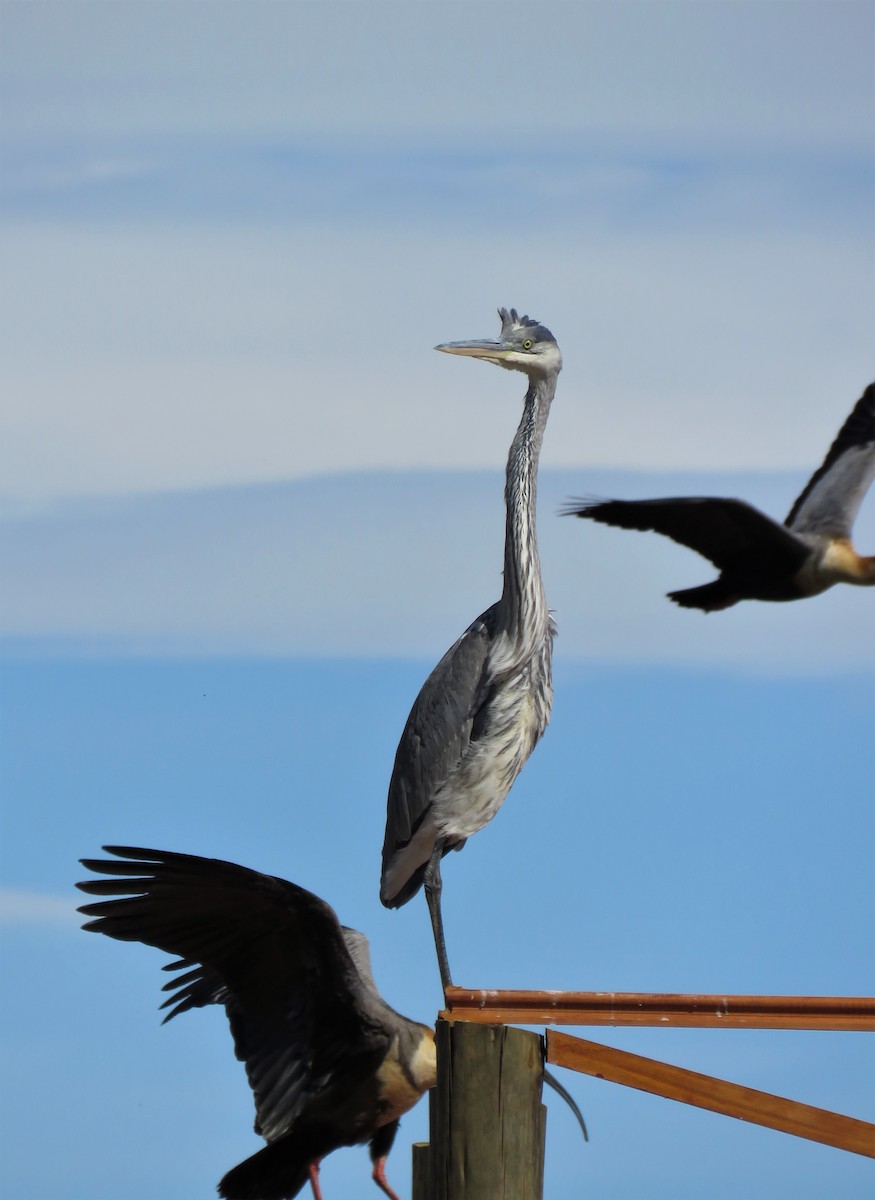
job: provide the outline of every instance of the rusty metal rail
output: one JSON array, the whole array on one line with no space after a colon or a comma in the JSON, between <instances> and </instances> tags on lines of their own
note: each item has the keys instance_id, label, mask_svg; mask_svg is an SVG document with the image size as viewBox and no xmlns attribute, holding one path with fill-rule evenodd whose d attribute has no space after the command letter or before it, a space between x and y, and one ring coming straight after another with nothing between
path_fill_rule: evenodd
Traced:
<instances>
[{"instance_id":1,"label":"rusty metal rail","mask_svg":"<svg viewBox=\"0 0 875 1200\"><path fill-rule=\"evenodd\" d=\"M837 1030L875 1032L875 997L817 997L642 993L630 992L582 992L527 990L492 990L451 987L446 991L443 1019L473 1021L490 1024L533 1024L564 1025Z\"/></svg>"}]
</instances>

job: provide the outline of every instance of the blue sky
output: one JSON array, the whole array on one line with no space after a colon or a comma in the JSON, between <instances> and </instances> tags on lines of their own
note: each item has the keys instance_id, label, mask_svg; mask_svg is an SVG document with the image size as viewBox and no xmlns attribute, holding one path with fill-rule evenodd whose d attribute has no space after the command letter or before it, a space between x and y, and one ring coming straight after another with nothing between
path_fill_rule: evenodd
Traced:
<instances>
[{"instance_id":1,"label":"blue sky","mask_svg":"<svg viewBox=\"0 0 875 1200\"><path fill-rule=\"evenodd\" d=\"M795 606L749 605L709 617L675 609L663 593L709 579L707 564L672 544L555 517L568 494L733 493L782 518L872 374L875 300L875 8L855 2L496 4L3 3L2 64L0 527L2 670L2 925L7 986L2 999L4 1190L16 1200L192 1200L255 1147L250 1097L219 1012L159 1025L160 954L83 935L72 912L78 859L115 840L230 858L310 886L371 938L378 981L393 1006L429 1021L440 997L424 902L387 914L376 896L386 788L406 711L434 660L500 591L503 462L521 408L522 380L433 354L436 341L494 334L499 303L531 311L557 334L566 361L544 446L539 529L547 595L557 614L556 701L552 725L495 823L446 864L445 915L452 967L470 985L872 995L875 880L872 593L847 587ZM568 1115L551 1103L546 1200L588 1190L609 1197L868 1196L872 1166L855 1157L569 1074L593 1135L584 1148ZM874 1120L873 1050L862 1035L660 1031L589 1031L597 1040ZM324 1165L326 1196L372 1196L364 1151L344 1151ZM409 1190L409 1141L426 1135L426 1106L405 1118L389 1171L404 1196ZM875 546L875 506L870 495L856 527L861 550Z\"/></svg>"}]
</instances>

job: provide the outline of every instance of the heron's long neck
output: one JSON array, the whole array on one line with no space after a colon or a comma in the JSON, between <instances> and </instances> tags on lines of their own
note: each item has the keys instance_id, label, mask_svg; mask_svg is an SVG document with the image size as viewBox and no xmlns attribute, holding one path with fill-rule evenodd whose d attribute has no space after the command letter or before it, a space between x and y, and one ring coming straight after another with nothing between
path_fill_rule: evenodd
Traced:
<instances>
[{"instance_id":1,"label":"heron's long neck","mask_svg":"<svg viewBox=\"0 0 875 1200\"><path fill-rule=\"evenodd\" d=\"M537 472L544 431L556 385L555 376L531 382L525 398L523 415L510 449L507 466L505 494L506 508L506 530L502 616L505 630L518 638L539 634L549 616L541 578L536 531Z\"/></svg>"}]
</instances>

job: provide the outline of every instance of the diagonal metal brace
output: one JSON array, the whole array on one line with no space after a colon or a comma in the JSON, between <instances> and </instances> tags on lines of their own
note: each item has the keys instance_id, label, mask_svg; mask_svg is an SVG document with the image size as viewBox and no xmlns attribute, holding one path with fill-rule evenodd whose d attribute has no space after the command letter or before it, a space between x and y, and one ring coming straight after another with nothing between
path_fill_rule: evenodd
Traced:
<instances>
[{"instance_id":1,"label":"diagonal metal brace","mask_svg":"<svg viewBox=\"0 0 875 1200\"><path fill-rule=\"evenodd\" d=\"M875 1158L875 1124L798 1102L555 1031L547 1030L547 1062L603 1079L852 1152Z\"/></svg>"}]
</instances>

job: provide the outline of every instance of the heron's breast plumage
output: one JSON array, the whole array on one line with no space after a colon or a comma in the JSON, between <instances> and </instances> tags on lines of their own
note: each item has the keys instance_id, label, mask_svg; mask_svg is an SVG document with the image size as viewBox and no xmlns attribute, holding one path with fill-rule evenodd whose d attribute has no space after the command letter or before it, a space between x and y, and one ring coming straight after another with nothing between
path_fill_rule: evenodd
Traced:
<instances>
[{"instance_id":1,"label":"heron's breast plumage","mask_svg":"<svg viewBox=\"0 0 875 1200\"><path fill-rule=\"evenodd\" d=\"M477 728L455 768L435 795L433 808L438 835L464 839L483 828L496 814L549 722L553 696L551 668L553 627L549 624L534 652L501 671L501 683L492 689L477 719ZM508 650L500 634L489 657L497 663L508 662ZM486 671L493 679L496 673Z\"/></svg>"}]
</instances>

